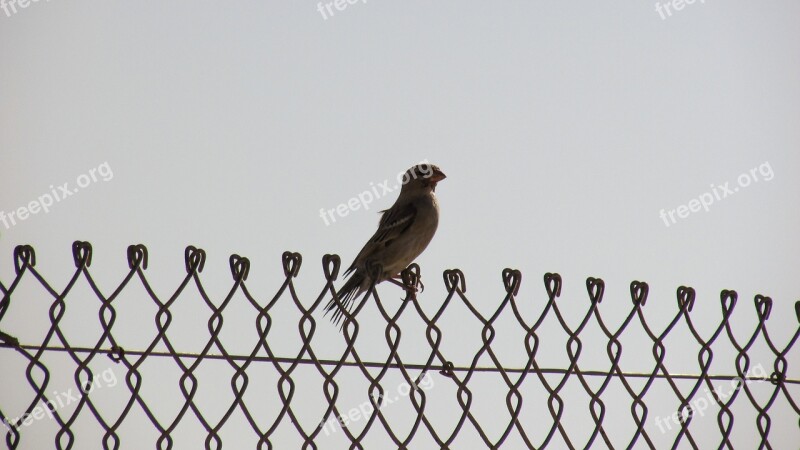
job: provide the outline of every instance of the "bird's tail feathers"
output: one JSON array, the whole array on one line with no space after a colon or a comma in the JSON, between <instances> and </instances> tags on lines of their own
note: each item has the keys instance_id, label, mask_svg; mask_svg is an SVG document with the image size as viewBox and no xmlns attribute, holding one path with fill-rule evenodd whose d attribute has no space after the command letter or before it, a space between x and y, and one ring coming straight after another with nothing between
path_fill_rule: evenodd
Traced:
<instances>
[{"instance_id":1,"label":"bird's tail feathers","mask_svg":"<svg viewBox=\"0 0 800 450\"><path fill-rule=\"evenodd\" d=\"M345 283L338 292L338 296L341 307L333 297L327 304L325 308L325 316L333 310L333 314L331 317L332 322L338 325L344 316L344 310L350 311L353 303L358 294L361 293L361 286L365 279L364 274L357 270Z\"/></svg>"}]
</instances>

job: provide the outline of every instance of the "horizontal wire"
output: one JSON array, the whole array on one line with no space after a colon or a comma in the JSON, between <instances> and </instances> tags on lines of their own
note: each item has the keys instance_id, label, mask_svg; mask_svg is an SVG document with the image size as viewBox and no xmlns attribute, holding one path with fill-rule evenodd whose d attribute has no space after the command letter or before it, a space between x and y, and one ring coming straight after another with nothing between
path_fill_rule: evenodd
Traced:
<instances>
[{"instance_id":1,"label":"horizontal wire","mask_svg":"<svg viewBox=\"0 0 800 450\"><path fill-rule=\"evenodd\" d=\"M337 366L382 368L387 367L394 368L417 369L421 370L426 368L424 364L402 363L366 362L344 361L321 359L316 360L303 358L275 357L261 356L208 354L204 355L192 353L174 353L158 351L147 352L134 350L124 350L124 355L203 359L270 362L293 363L312 365L316 363L325 366ZM589 376L607 376L631 378L647 378L697 380L702 378L700 374L677 374L621 372L613 372L594 370L570 370L555 368L526 369L518 368L502 368L503 372L514 373L571 374L579 374ZM95 352L109 355L118 353L111 349L96 349L85 347L57 347L53 346L43 347L31 345L18 346L27 350L84 353L90 353ZM731 375L707 375L704 379L719 381L730 381L736 379L742 379L748 381L771 382L771 378ZM427 370L435 370L457 372L468 372L471 368L458 366L439 366L431 365ZM472 372L502 372L497 367L475 367ZM785 378L783 383L800 385L800 379ZM6 344L0 344L0 348L13 348L13 346Z\"/></svg>"}]
</instances>

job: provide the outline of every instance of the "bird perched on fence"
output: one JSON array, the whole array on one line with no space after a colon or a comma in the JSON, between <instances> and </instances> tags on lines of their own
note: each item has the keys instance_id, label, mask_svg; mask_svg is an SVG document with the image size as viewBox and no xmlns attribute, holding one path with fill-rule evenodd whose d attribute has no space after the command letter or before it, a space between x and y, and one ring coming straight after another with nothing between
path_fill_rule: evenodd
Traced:
<instances>
[{"instance_id":1,"label":"bird perched on fence","mask_svg":"<svg viewBox=\"0 0 800 450\"><path fill-rule=\"evenodd\" d=\"M324 314L334 311L331 320L337 324L341 321L346 308L349 312L356 297L370 288L376 266L382 270L377 275L376 284L387 280L399 285L405 287L398 279L401 272L423 252L432 239L437 229L439 216L439 206L434 192L438 182L446 178L445 174L435 165L421 164L410 168L404 173L401 191L398 198L392 207L383 211L377 231L361 250L345 273L345 277L350 276L338 293L339 303L333 297L326 306Z\"/></svg>"}]
</instances>

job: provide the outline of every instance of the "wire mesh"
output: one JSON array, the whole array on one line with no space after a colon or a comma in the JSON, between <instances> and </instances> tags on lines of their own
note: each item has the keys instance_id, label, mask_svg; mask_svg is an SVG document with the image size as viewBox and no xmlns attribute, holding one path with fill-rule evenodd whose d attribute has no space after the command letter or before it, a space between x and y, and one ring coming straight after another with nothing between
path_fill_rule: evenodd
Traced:
<instances>
[{"instance_id":1,"label":"wire mesh","mask_svg":"<svg viewBox=\"0 0 800 450\"><path fill-rule=\"evenodd\" d=\"M789 377L787 356L800 334L799 326L783 346L773 341L766 326L773 307L772 299L758 294L754 300L757 323L747 339L736 339L730 320L739 299L734 290L720 292L721 319L709 337L703 337L690 314L695 302L695 289L683 285L677 289L678 311L663 330L653 329L643 313L650 292L647 282L630 282L631 309L618 327L610 327L599 312L606 285L600 278L587 278L588 307L577 328L569 326L559 302L563 280L556 272L543 275L546 301L536 320L524 319L519 295L521 272L507 268L501 273L505 295L492 316L484 317L467 297L465 275L458 269L442 272L447 295L434 314L425 313L413 290L420 278L419 266L413 264L401 274L408 292L395 312L380 299L374 285L346 316L340 336L346 347L338 360L317 357L320 303L334 295L341 260L334 254L321 258L325 283L315 301L306 308L294 287L302 262L301 254L289 252L282 254L283 282L273 298L258 301L246 287L251 261L234 253L228 260L234 283L222 301L213 302L200 279L206 260L206 251L192 246L185 248L185 278L168 298L157 296L146 275L148 252L144 245L130 245L127 250L128 273L110 294L103 294L91 275L92 245L78 240L71 248L76 270L60 292L50 285L37 270L34 248L23 244L14 250L15 279L0 286L0 326L12 303L28 301L14 294L24 277L32 277L52 299L48 311L49 327L41 343L25 343L0 330L0 354L6 362L14 355L25 359L25 374L11 372L7 363L1 371L4 388L32 389L32 398L24 411L12 411L0 404L0 418L6 426L5 443L7 449L25 448L25 423L40 409L54 420L57 428L53 445L57 450L76 447L75 422L88 416L102 428L101 448L118 450L129 438L120 431L134 410L143 413L158 435L155 446L160 449L175 449L175 429L193 416L203 426L205 449L222 449L224 430L233 413L242 414L257 438L256 448L285 448L276 442L278 426L289 423L299 437L302 448L319 448L322 435L330 425L340 428L349 448L365 448L369 435L381 429L396 448L419 448L420 434L440 448L450 448L465 429L479 437L469 447L510 448L508 438L526 448L658 448L649 419L648 393L658 384L679 402L674 430L670 427L671 448L703 448L696 435L707 426L691 426L700 397L707 392L718 410L716 424L720 438L716 448L734 448L734 404L753 410L760 448L797 448L798 442L786 442L786 436L797 436L797 430L774 429L771 411L779 397L794 414L793 422L800 421L800 408L791 391L800 381ZM114 327L118 320L115 301L124 290L138 281L157 310L154 317L156 333L145 348L124 348L115 337ZM206 306L208 336L200 352L179 351L168 334L176 302L190 283L195 285ZM469 364L454 364L443 349L441 319L448 307L461 302L480 323L481 344ZM73 346L63 330L68 296L80 279L84 279L96 298L102 334L93 346ZM146 373L141 366L153 358L175 363L181 374L179 387L183 403L176 415L164 420L158 400L146 400L141 389ZM234 400L213 420L198 400L199 366L208 360L225 361L234 372L228 383ZM229 352L221 339L224 315L236 293L244 296L254 315L258 339L249 353ZM100 377L90 367L94 359L106 356L125 371L126 402L117 414L101 410L89 388ZM373 300L384 324L388 358L374 361L362 359L357 348L362 308ZM76 406L69 412L53 407L59 400L49 385L52 376L44 355L65 352L75 366ZM314 368L323 379L320 401L325 410L312 425L299 419L295 380L300 366ZM525 364L520 367L505 367L496 355L497 319L508 310L524 334ZM492 420L507 416L499 432L489 431L474 402L474 377L480 372L502 382L503 390L491 394L505 398L505 411L494 411ZM277 374L276 396L268 400L281 403L276 415L259 418L245 397L256 364ZM696 374L671 373L666 364L667 338L681 323L698 345ZM355 368L367 384L371 407L364 411L360 427L350 427L341 387L345 368ZM567 336L568 367L543 367L539 361L543 320L554 317ZM296 355L280 355L274 350L276 341L286 337L273 334L277 303L289 301L301 316L296 326L301 345ZM401 432L384 412L389 374L405 379L413 412L407 432ZM446 428L434 421L423 381L431 372L452 385L451 407L456 425ZM623 336L634 323L643 329L652 354L644 356L652 371L627 371L622 368ZM403 334L399 323L404 314L417 316L423 322L426 359L405 363L398 351ZM581 424L587 437L578 441L566 425L571 396L564 393L566 384L578 380L587 399L591 423ZM608 370L587 370L579 364L582 346L591 338L581 335L590 323L600 328L609 366ZM608 389L612 379L623 387L633 428L626 437L610 432L608 404L620 402L621 395ZM525 386L535 383L546 390L546 402L528 403L547 432L535 436L522 414ZM726 340L736 350L732 364L736 373L712 374L713 347ZM751 357L756 343L767 347L772 365L767 373L754 377ZM733 394L720 396L713 382L734 381ZM767 397L753 393L752 381L769 387ZM794 311L800 323L800 302L796 302ZM478 365L488 358L492 365Z\"/></svg>"}]
</instances>

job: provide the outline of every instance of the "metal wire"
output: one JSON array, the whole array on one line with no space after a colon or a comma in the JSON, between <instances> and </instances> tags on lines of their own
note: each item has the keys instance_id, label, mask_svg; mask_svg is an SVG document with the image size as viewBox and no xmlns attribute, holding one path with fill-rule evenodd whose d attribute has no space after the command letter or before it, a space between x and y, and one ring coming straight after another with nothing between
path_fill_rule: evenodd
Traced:
<instances>
[{"instance_id":1,"label":"metal wire","mask_svg":"<svg viewBox=\"0 0 800 450\"><path fill-rule=\"evenodd\" d=\"M284 282L270 301L261 303L249 293L246 283L250 267L249 259L235 254L228 258L234 284L221 303L211 301L200 280L207 253L191 245L184 250L186 276L173 295L164 301L156 295L145 275L149 256L143 244L127 247L128 274L109 296L102 294L91 275L92 245L78 240L71 246L76 270L65 288L59 293L37 271L34 249L24 244L14 250L15 279L9 284L0 283L0 326L22 277L33 277L53 298L49 311L50 326L41 344L20 343L14 337L0 330L0 353L15 352L28 360L24 376L35 394L24 413L13 417L0 404L0 417L7 426L5 441L7 449L21 448L25 435L19 417L30 414L36 406L51 401L47 394L50 372L42 360L45 354L64 351L76 365L74 380L79 387L97 377L88 366L93 359L104 354L126 369L125 381L130 395L121 413L111 420L93 402L91 393L81 392L79 404L71 414L51 412L58 426L53 447L70 450L75 444L74 425L79 416L91 416L103 428L102 449L118 449L122 444L121 426L134 409L141 410L159 433L156 448L175 449L174 431L190 411L206 431L205 449L221 449L224 443L220 434L234 411L241 411L258 437L257 449L276 448L275 431L281 423L290 422L303 441L302 448L318 449L321 427L302 426L295 413L293 372L301 365L313 366L323 378L325 412L320 423L342 415L339 397L342 367L357 367L367 380L373 408L361 432L342 426L350 447L361 449L370 432L381 427L397 448L413 448L418 433L427 433L440 448L451 448L462 429L473 428L486 448L500 448L512 433L528 448L542 449L562 445L572 448L599 446L657 448L645 425L649 409L644 398L655 383L666 384L679 403L680 422L671 447L701 448L691 428L693 403L702 387L714 390L712 380L763 380L751 376L750 351L757 342L765 343L774 364L768 380L773 390L766 402L759 402L745 381L729 400L713 394L718 409L717 424L721 437L717 448L735 448L731 436L734 422L733 403L738 400L755 410L761 448L786 448L787 442L770 443L786 432L772 429L770 410L780 395L800 420L800 408L787 387L800 384L800 380L788 377L787 355L800 334L799 326L785 345L776 345L766 327L773 305L772 298L757 295L754 300L758 321L750 337L742 343L736 339L729 321L739 298L735 291L725 290L720 293L722 319L709 338L702 337L692 321L695 289L683 286L677 289L678 312L665 329L658 331L650 327L643 313L649 291L648 283L633 281L630 285L632 308L618 329L609 329L599 311L606 284L596 277L585 280L590 306L579 325L571 329L559 308L562 280L559 274L547 273L543 278L548 301L535 322L523 320L517 295L521 284L521 272L506 268L502 274L506 294L495 313L486 319L466 297L466 280L461 270L447 270L442 274L448 296L432 317L423 312L411 288L419 283L419 268L415 263L403 272L403 283L409 288L405 303L392 315L385 308L373 287L345 317L342 338L348 347L340 359L320 359L313 349L319 303L335 294L334 286L341 264L337 255L325 255L322 259L325 287L311 306L305 309L293 286L303 261L299 253L285 252L282 256ZM158 332L146 349L121 348L112 332L117 317L114 301L136 277L158 309L154 319ZM208 320L209 338L200 353L176 351L167 334L172 318L170 308L193 281L212 315ZM146 402L140 392L143 380L142 363L151 358L172 359L182 372L180 389L185 402L177 416L167 422L157 419L158 403ZM104 332L93 347L71 346L61 328L67 296L82 276L99 301L98 318ZM438 323L449 304L461 301L480 322L482 343L470 365L454 365L442 351L443 332ZM235 400L216 424L205 418L196 400L198 381L195 371L203 360L224 360L235 372L229 381ZM256 321L259 340L250 354L230 354L220 339L224 311L236 292L243 294L257 313ZM504 397L510 419L499 437L490 438L476 413L470 381L476 373L489 374L503 381L508 391L495 393ZM279 373L277 389L282 408L265 428L263 417L255 418L244 400L251 364L263 364ZM457 389L453 404L459 417L454 428L444 431L431 422L424 390L419 388L423 375L433 370L445 376ZM363 361L355 347L360 330L356 318L368 300L374 299L385 324L385 336L391 355L384 361ZM409 399L416 413L410 432L400 436L380 408L385 389L381 383L390 371L401 376L411 388ZM276 302L288 295L301 315L298 326L302 347L296 356L278 356L273 350L275 336L270 336ZM509 308L523 332L527 363L522 367L503 367L493 348L496 319ZM587 441L575 442L565 429L563 389L569 380L577 379L588 396L593 429ZM699 374L672 374L665 365L667 335L680 323L685 323L700 349L697 355ZM620 338L632 323L639 323L652 344L652 372L626 372L620 365L622 346ZM537 359L542 321L554 314L567 336L568 368L541 367ZM630 400L630 416L636 428L629 437L609 436L605 392L612 379L620 381ZM522 383L530 376L548 392L547 404L536 404L540 420L549 419L549 430L544 438L535 443L520 417L523 400ZM425 338L430 348L426 361L403 363L398 351L402 335L398 322L403 314L416 314L425 324ZM583 331L593 318L603 333L611 367L608 371L584 370L579 366ZM709 374L714 346L724 333L735 349L736 374ZM5 386L20 376L3 368L0 372ZM681 379L695 382L687 395L675 383ZM637 378L645 380L643 387L637 390L630 381ZM486 355L494 362L490 367L477 364ZM603 380L594 390L587 381L591 377ZM800 301L795 303L795 313L800 323ZM560 375L557 382L548 381L547 375ZM155 350L158 344L164 344L166 351ZM381 369L375 376L366 368Z\"/></svg>"}]
</instances>

